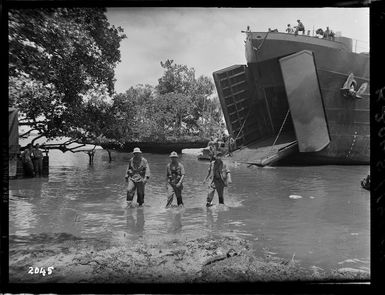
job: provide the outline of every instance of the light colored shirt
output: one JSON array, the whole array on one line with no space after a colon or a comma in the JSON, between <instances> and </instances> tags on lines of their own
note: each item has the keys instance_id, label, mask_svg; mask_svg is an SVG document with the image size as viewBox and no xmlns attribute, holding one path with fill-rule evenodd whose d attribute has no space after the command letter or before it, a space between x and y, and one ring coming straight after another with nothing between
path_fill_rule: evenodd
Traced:
<instances>
[{"instance_id":1,"label":"light colored shirt","mask_svg":"<svg viewBox=\"0 0 385 295\"><path fill-rule=\"evenodd\" d=\"M179 182L183 175L185 175L185 170L183 164L182 164L178 162L177 165L173 165L172 163L168 163L166 169L167 177L170 181L171 183L175 183Z\"/></svg>"},{"instance_id":2,"label":"light colored shirt","mask_svg":"<svg viewBox=\"0 0 385 295\"><path fill-rule=\"evenodd\" d=\"M221 174L222 180L226 183L228 176L228 175L230 172L230 171L226 164L222 160L223 164ZM208 171L208 178L210 181L211 183L214 179L214 166L215 160L211 162Z\"/></svg>"},{"instance_id":3,"label":"light colored shirt","mask_svg":"<svg viewBox=\"0 0 385 295\"><path fill-rule=\"evenodd\" d=\"M150 170L148 162L145 158L142 157L140 161L138 167L136 164L133 158L130 159L126 172L126 178L130 178L135 182L140 182L144 180L145 178L149 178L150 176Z\"/></svg>"},{"instance_id":4,"label":"light colored shirt","mask_svg":"<svg viewBox=\"0 0 385 295\"><path fill-rule=\"evenodd\" d=\"M36 149L36 147L33 151L33 157L36 159L42 159L43 157L43 153L40 149Z\"/></svg>"}]
</instances>

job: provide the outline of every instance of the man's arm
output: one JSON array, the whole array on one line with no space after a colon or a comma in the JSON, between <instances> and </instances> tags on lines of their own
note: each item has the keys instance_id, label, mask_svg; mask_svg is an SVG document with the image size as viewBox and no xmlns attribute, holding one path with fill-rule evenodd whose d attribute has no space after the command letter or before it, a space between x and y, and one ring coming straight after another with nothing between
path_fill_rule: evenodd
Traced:
<instances>
[{"instance_id":1,"label":"man's arm","mask_svg":"<svg viewBox=\"0 0 385 295\"><path fill-rule=\"evenodd\" d=\"M223 167L226 173L226 180L228 184L231 184L232 183L231 174L229 169L225 163L224 166L225 167Z\"/></svg>"},{"instance_id":2,"label":"man's arm","mask_svg":"<svg viewBox=\"0 0 385 295\"><path fill-rule=\"evenodd\" d=\"M146 166L145 178L148 179L150 178L150 168L147 160L145 158L145 168Z\"/></svg>"},{"instance_id":3,"label":"man's arm","mask_svg":"<svg viewBox=\"0 0 385 295\"><path fill-rule=\"evenodd\" d=\"M166 166L166 189L169 183L169 174L168 163Z\"/></svg>"},{"instance_id":4,"label":"man's arm","mask_svg":"<svg viewBox=\"0 0 385 295\"><path fill-rule=\"evenodd\" d=\"M130 170L129 172L130 168L130 166L129 163L126 170L125 177L125 178L127 182L130 175Z\"/></svg>"},{"instance_id":5,"label":"man's arm","mask_svg":"<svg viewBox=\"0 0 385 295\"><path fill-rule=\"evenodd\" d=\"M183 182L185 176L185 172L184 167L181 163L180 165L181 167L181 177L177 185L178 186L180 186Z\"/></svg>"},{"instance_id":6,"label":"man's arm","mask_svg":"<svg viewBox=\"0 0 385 295\"><path fill-rule=\"evenodd\" d=\"M211 171L212 162L210 162L210 163L207 176L206 177L203 182L205 183L208 178L209 178Z\"/></svg>"}]
</instances>

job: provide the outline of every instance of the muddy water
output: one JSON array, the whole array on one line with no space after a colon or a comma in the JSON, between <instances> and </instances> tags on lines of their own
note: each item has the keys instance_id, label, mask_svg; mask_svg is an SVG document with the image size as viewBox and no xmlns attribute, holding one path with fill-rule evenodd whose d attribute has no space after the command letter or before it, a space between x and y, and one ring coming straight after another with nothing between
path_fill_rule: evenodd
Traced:
<instances>
[{"instance_id":1,"label":"muddy water","mask_svg":"<svg viewBox=\"0 0 385 295\"><path fill-rule=\"evenodd\" d=\"M88 165L88 156L83 153L73 154L53 150L50 154L50 178L10 180L10 206L9 211L10 249L22 249L33 243L51 243L56 239L95 238L106 243L123 244L133 240L155 241L176 239L183 240L204 236L223 235L242 237L253 242L257 249L268 249L272 255L295 259L304 265L332 269L344 267L354 267L368 270L370 253L370 197L369 193L361 188L359 182L368 172L369 166L344 166L249 168L241 165L231 165L233 183L225 193L225 207L215 206L209 209L205 208L206 188L202 183L209 163L196 160L196 155L184 153L181 159L187 172L183 197L185 208L180 210L176 208L166 209L165 166L169 160L167 155L144 154L149 161L152 176L146 188L145 205L142 209L126 207L124 175L128 158L126 154L113 154L113 162L109 163L106 151L97 151L93 166ZM217 195L213 203L218 203Z\"/></svg>"}]
</instances>

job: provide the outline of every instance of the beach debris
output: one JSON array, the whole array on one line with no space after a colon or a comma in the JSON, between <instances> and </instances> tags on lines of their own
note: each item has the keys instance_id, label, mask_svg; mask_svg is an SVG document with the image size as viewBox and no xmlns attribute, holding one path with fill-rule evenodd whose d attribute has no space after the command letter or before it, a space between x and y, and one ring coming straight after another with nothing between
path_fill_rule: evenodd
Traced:
<instances>
[{"instance_id":1,"label":"beach debris","mask_svg":"<svg viewBox=\"0 0 385 295\"><path fill-rule=\"evenodd\" d=\"M368 272L361 269L351 268L341 268L337 270L340 273L351 273L355 274L366 273Z\"/></svg>"},{"instance_id":2,"label":"beach debris","mask_svg":"<svg viewBox=\"0 0 385 295\"><path fill-rule=\"evenodd\" d=\"M353 259L347 259L343 261L337 263L339 264L339 265L347 263L367 263L367 261L363 261L359 259L355 258Z\"/></svg>"},{"instance_id":3,"label":"beach debris","mask_svg":"<svg viewBox=\"0 0 385 295\"><path fill-rule=\"evenodd\" d=\"M303 197L299 195L290 195L289 198L292 199L300 199Z\"/></svg>"},{"instance_id":4,"label":"beach debris","mask_svg":"<svg viewBox=\"0 0 385 295\"><path fill-rule=\"evenodd\" d=\"M207 260L204 264L204 266L206 266L212 264L212 263L220 261L225 259L228 258L239 255L235 250L231 248L231 249L228 250L226 254L222 255L218 255L214 257Z\"/></svg>"},{"instance_id":5,"label":"beach debris","mask_svg":"<svg viewBox=\"0 0 385 295\"><path fill-rule=\"evenodd\" d=\"M309 268L311 269L318 272L319 270L323 271L324 269L320 267L314 265Z\"/></svg>"},{"instance_id":6,"label":"beach debris","mask_svg":"<svg viewBox=\"0 0 385 295\"><path fill-rule=\"evenodd\" d=\"M294 265L295 263L294 256L295 258L295 252L294 252L292 257L289 263L289 265Z\"/></svg>"},{"instance_id":7,"label":"beach debris","mask_svg":"<svg viewBox=\"0 0 385 295\"><path fill-rule=\"evenodd\" d=\"M231 257L238 255L238 254L235 250L231 248L227 253L226 255L228 258Z\"/></svg>"}]
</instances>

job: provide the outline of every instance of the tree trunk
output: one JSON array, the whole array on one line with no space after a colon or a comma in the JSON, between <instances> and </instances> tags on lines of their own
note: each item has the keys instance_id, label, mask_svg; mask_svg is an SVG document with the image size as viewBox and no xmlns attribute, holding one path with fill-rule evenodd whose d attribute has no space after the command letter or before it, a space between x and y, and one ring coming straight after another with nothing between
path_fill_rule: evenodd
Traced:
<instances>
[{"instance_id":1,"label":"tree trunk","mask_svg":"<svg viewBox=\"0 0 385 295\"><path fill-rule=\"evenodd\" d=\"M94 156L94 151L91 151L87 153L89 157L89 164L92 165L93 164Z\"/></svg>"},{"instance_id":2,"label":"tree trunk","mask_svg":"<svg viewBox=\"0 0 385 295\"><path fill-rule=\"evenodd\" d=\"M108 148L107 150L109 158L109 162L111 163L112 159L111 152Z\"/></svg>"},{"instance_id":3,"label":"tree trunk","mask_svg":"<svg viewBox=\"0 0 385 295\"><path fill-rule=\"evenodd\" d=\"M31 145L35 146L34 145L34 142L38 139L44 137L44 134L41 134L36 137L31 141Z\"/></svg>"}]
</instances>

